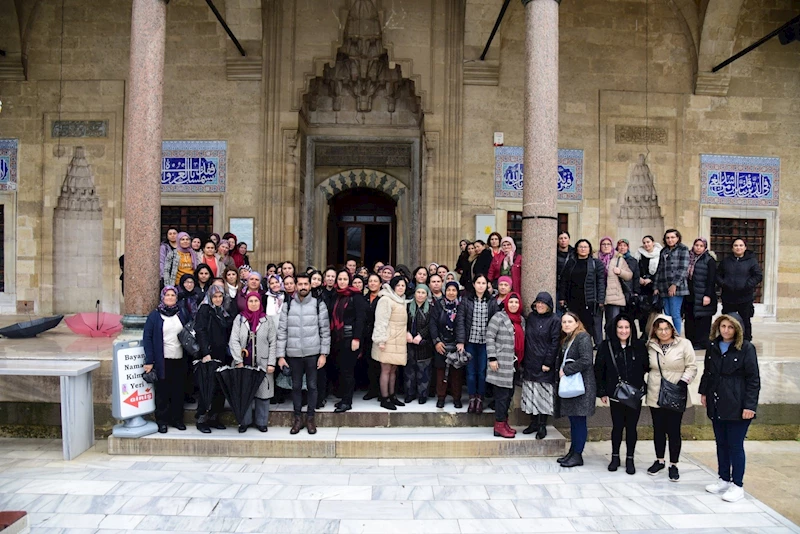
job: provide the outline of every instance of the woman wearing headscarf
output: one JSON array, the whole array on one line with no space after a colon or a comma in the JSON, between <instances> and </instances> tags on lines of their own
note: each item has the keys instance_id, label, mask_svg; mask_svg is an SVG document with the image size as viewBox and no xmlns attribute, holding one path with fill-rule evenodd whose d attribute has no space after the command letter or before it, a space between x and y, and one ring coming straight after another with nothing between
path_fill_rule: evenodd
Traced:
<instances>
[{"instance_id":1,"label":"woman wearing headscarf","mask_svg":"<svg viewBox=\"0 0 800 534\"><path fill-rule=\"evenodd\" d=\"M433 355L430 324L431 316L431 305L428 301L430 291L427 285L423 283L417 283L413 298L408 305L408 325L406 339L408 346L408 353L407 362L404 371L406 397L403 401L407 404L417 399L419 404L425 404L431 379L431 363Z\"/></svg>"},{"instance_id":2,"label":"woman wearing headscarf","mask_svg":"<svg viewBox=\"0 0 800 534\"><path fill-rule=\"evenodd\" d=\"M439 264L435 262L431 262L427 267L429 276L436 273L439 266Z\"/></svg>"},{"instance_id":3,"label":"woman wearing headscarf","mask_svg":"<svg viewBox=\"0 0 800 534\"><path fill-rule=\"evenodd\" d=\"M525 323L521 313L521 297L513 291L507 298L505 309L500 311L491 318L486 330L486 339L488 359L488 365L486 381L494 385L495 405L495 416L494 433L495 437L515 438L516 431L509 426L508 419L508 413L514 393L514 372L523 361L525 354Z\"/></svg>"},{"instance_id":4,"label":"woman wearing headscarf","mask_svg":"<svg viewBox=\"0 0 800 534\"><path fill-rule=\"evenodd\" d=\"M178 304L181 321L185 323L194 319L202 300L200 292L196 288L194 276L189 274L185 274L181 277L178 292Z\"/></svg>"},{"instance_id":5,"label":"woman wearing headscarf","mask_svg":"<svg viewBox=\"0 0 800 534\"><path fill-rule=\"evenodd\" d=\"M406 339L408 315L406 307L407 302L405 298L406 282L402 277L393 277L389 283L383 286L376 309L372 340L373 340L372 358L381 363L380 385L381 407L390 410L396 410L398 406L406 405L397 399L395 391L397 366L405 366L407 362L407 343Z\"/></svg>"},{"instance_id":6,"label":"woman wearing headscarf","mask_svg":"<svg viewBox=\"0 0 800 534\"><path fill-rule=\"evenodd\" d=\"M334 413L342 413L352 409L352 400L355 387L355 368L364 331L364 325L367 313L367 307L366 302L360 292L351 286L351 275L348 270L344 269L337 272L336 281L336 295L331 316L331 352L335 363L339 370L341 401L336 404Z\"/></svg>"},{"instance_id":7,"label":"woman wearing headscarf","mask_svg":"<svg viewBox=\"0 0 800 534\"><path fill-rule=\"evenodd\" d=\"M436 370L436 384L437 408L444 408L447 391L449 384L454 407L458 409L462 407L461 396L464 379L464 369L447 368L446 354L456 352L456 319L459 302L459 284L455 280L446 284L443 299L431 310L430 330L432 341L434 346L433 363Z\"/></svg>"},{"instance_id":8,"label":"woman wearing headscarf","mask_svg":"<svg viewBox=\"0 0 800 534\"><path fill-rule=\"evenodd\" d=\"M239 292L237 296L237 306L241 314L247 309L247 294L253 292L260 294L259 295L263 304L265 292L261 288L261 274L253 270L248 278L246 285Z\"/></svg>"},{"instance_id":9,"label":"woman wearing headscarf","mask_svg":"<svg viewBox=\"0 0 800 534\"><path fill-rule=\"evenodd\" d=\"M590 332L594 340L595 345L599 346L602 340L602 308L605 301L606 281L602 261L592 257L592 248L590 242L585 239L579 239L575 246L575 254L567 259L559 281L558 292L559 305L577 314L584 329Z\"/></svg>"},{"instance_id":10,"label":"woman wearing headscarf","mask_svg":"<svg viewBox=\"0 0 800 534\"><path fill-rule=\"evenodd\" d=\"M603 265L604 272L604 276L607 276L610 262L614 257L613 242L612 238L608 236L604 236L600 241L600 249L597 253L597 259L600 260Z\"/></svg>"},{"instance_id":11,"label":"woman wearing headscarf","mask_svg":"<svg viewBox=\"0 0 800 534\"><path fill-rule=\"evenodd\" d=\"M648 304L651 301L655 287L654 280L658 267L662 245L654 240L653 236L647 235L642 238L642 246L638 249L639 257L639 269L640 273L639 286L639 293ZM637 317L639 324L639 330L645 337L649 334L648 324L651 310L649 304L642 307Z\"/></svg>"},{"instance_id":12,"label":"woman wearing headscarf","mask_svg":"<svg viewBox=\"0 0 800 534\"><path fill-rule=\"evenodd\" d=\"M160 303L157 308L149 314L146 320L143 333L143 346L145 353L144 373L148 373L155 370L158 380L154 385L156 407L155 416L159 433L166 433L168 424L180 430L187 429L183 421L183 406L184 384L186 373L186 365L183 360L183 349L178 337L183 328L177 303L177 289L173 286L167 286L161 292Z\"/></svg>"},{"instance_id":13,"label":"woman wearing headscarf","mask_svg":"<svg viewBox=\"0 0 800 534\"><path fill-rule=\"evenodd\" d=\"M266 300L265 305L265 310L267 317L271 319L277 332L281 309L287 297L284 291L284 287L280 277L276 274L272 274L267 277L267 291L264 296Z\"/></svg>"},{"instance_id":14,"label":"woman wearing headscarf","mask_svg":"<svg viewBox=\"0 0 800 534\"><path fill-rule=\"evenodd\" d=\"M230 254L230 243L226 240L222 240L217 248L217 260L220 265L219 270L220 274L218 276L219 278L226 268L237 268L234 261Z\"/></svg>"},{"instance_id":15,"label":"woman wearing headscarf","mask_svg":"<svg viewBox=\"0 0 800 534\"><path fill-rule=\"evenodd\" d=\"M532 311L528 316L526 323L525 357L521 367L523 380L521 406L522 411L531 415L531 423L522 433L527 434L537 432L536 439L545 439L547 432L547 417L554 414L554 402L555 364L559 346L559 338L561 330L561 321L555 312L552 296L546 292L540 292L531 307Z\"/></svg>"},{"instance_id":16,"label":"woman wearing headscarf","mask_svg":"<svg viewBox=\"0 0 800 534\"><path fill-rule=\"evenodd\" d=\"M211 233L209 236L209 240L213 242L215 246L215 247L219 244L221 240L219 234L215 233Z\"/></svg>"},{"instance_id":17,"label":"woman wearing headscarf","mask_svg":"<svg viewBox=\"0 0 800 534\"><path fill-rule=\"evenodd\" d=\"M664 235L664 247L661 251L658 268L655 277L655 286L654 293L661 294L665 314L670 316L677 335L681 334L682 317L681 315L683 298L689 294L688 281L689 250L682 242L682 237L679 231L675 229L668 229Z\"/></svg>"},{"instance_id":18,"label":"woman wearing headscarf","mask_svg":"<svg viewBox=\"0 0 800 534\"><path fill-rule=\"evenodd\" d=\"M164 273L167 255L177 247L177 242L178 230L174 228L168 228L165 238L161 243L159 255L160 259L160 276L163 284L165 276L165 271Z\"/></svg>"},{"instance_id":19,"label":"woman wearing headscarf","mask_svg":"<svg viewBox=\"0 0 800 534\"><path fill-rule=\"evenodd\" d=\"M245 265L250 265L250 261L247 255L247 243L243 242L239 242L236 246L231 254L232 259L233 259L236 267L239 268Z\"/></svg>"},{"instance_id":20,"label":"woman wearing headscarf","mask_svg":"<svg viewBox=\"0 0 800 534\"><path fill-rule=\"evenodd\" d=\"M614 396L618 384L623 382L640 390L644 387L644 377L649 369L649 361L646 347L638 337L632 318L622 312L607 325L607 338L598 351L595 363L595 373L597 385L597 395L604 404L608 405L610 400L610 409L612 421L612 458L608 467L608 471L616 471L621 464L620 453L623 431L626 435L626 472L630 475L635 474L634 453L638 438L637 427L641 411L641 400L635 408L621 402Z\"/></svg>"},{"instance_id":21,"label":"woman wearing headscarf","mask_svg":"<svg viewBox=\"0 0 800 534\"><path fill-rule=\"evenodd\" d=\"M233 319L223 306L224 300L224 290L214 284L209 290L197 313L195 321L195 333L197 342L200 349L200 362L194 365L203 365L214 359L225 365L231 363L228 354L229 332L231 328ZM210 405L204 403L205 399L201 397L198 402L196 417L198 430L203 433L211 433L211 428L222 429L226 428L216 419L224 407L224 397L219 388L215 387L214 397Z\"/></svg>"},{"instance_id":22,"label":"woman wearing headscarf","mask_svg":"<svg viewBox=\"0 0 800 534\"><path fill-rule=\"evenodd\" d=\"M493 257L488 273L488 279L496 289L498 280L502 276L511 277L512 283L511 291L521 294L521 272L522 256L516 253L517 248L513 238L507 236L501 239L500 248L500 252Z\"/></svg>"},{"instance_id":23,"label":"woman wearing headscarf","mask_svg":"<svg viewBox=\"0 0 800 534\"><path fill-rule=\"evenodd\" d=\"M177 238L177 245L175 249L169 251L165 259L164 274L163 281L165 287L179 285L181 277L185 274L193 274L198 264L198 259L191 247L191 240L190 235L184 232L179 232Z\"/></svg>"},{"instance_id":24,"label":"woman wearing headscarf","mask_svg":"<svg viewBox=\"0 0 800 534\"><path fill-rule=\"evenodd\" d=\"M372 400L380 397L380 389L379 385L381 369L380 363L371 357L373 346L372 336L373 336L376 309L380 296L382 285L381 276L377 273L370 273L367 278L365 301L367 304L367 310L364 328L362 353L367 361L368 373L368 389L362 400Z\"/></svg>"},{"instance_id":25,"label":"woman wearing headscarf","mask_svg":"<svg viewBox=\"0 0 800 534\"><path fill-rule=\"evenodd\" d=\"M267 432L268 426L270 400L274 394L274 372L277 359L277 332L272 320L267 317L265 312L261 294L257 292L249 292L246 296L246 308L234 321L229 346L233 361L237 367L250 366L262 369L267 373L257 391L252 405L238 429L239 433L244 433L253 420L252 410L255 410L255 426L261 432Z\"/></svg>"},{"instance_id":26,"label":"woman wearing headscarf","mask_svg":"<svg viewBox=\"0 0 800 534\"><path fill-rule=\"evenodd\" d=\"M202 241L200 237L194 236L191 241L191 247L198 259L198 262L200 262L203 255L202 250Z\"/></svg>"},{"instance_id":27,"label":"woman wearing headscarf","mask_svg":"<svg viewBox=\"0 0 800 534\"><path fill-rule=\"evenodd\" d=\"M686 319L685 330L685 337L691 341L694 349L705 349L708 344L711 327L712 316L716 314L717 308L716 279L716 260L712 252L708 250L708 241L699 236L694 242L689 254L688 280L689 292L684 305Z\"/></svg>"},{"instance_id":28,"label":"woman wearing headscarf","mask_svg":"<svg viewBox=\"0 0 800 534\"><path fill-rule=\"evenodd\" d=\"M239 314L237 302L238 293L242 287L238 272L232 269L226 269L224 276L224 299L223 306L230 316L232 320ZM230 327L228 333L230 335Z\"/></svg>"},{"instance_id":29,"label":"woman wearing headscarf","mask_svg":"<svg viewBox=\"0 0 800 534\"><path fill-rule=\"evenodd\" d=\"M750 424L756 415L761 384L756 349L749 341L745 340L741 318L735 313L721 315L714 323L711 334L711 342L705 356L704 370L699 389L702 405L706 407L708 416L712 422L716 441L719 479L717 483L706 486L706 492L718 494L722 493L722 499L728 502L736 502L744 497L743 482L745 467L744 441Z\"/></svg>"},{"instance_id":30,"label":"woman wearing headscarf","mask_svg":"<svg viewBox=\"0 0 800 534\"><path fill-rule=\"evenodd\" d=\"M499 308L502 309L504 308L504 303L506 299L512 291L512 286L513 282L510 276L503 275L498 278L496 286L497 289L496 294L496 298Z\"/></svg>"}]
</instances>

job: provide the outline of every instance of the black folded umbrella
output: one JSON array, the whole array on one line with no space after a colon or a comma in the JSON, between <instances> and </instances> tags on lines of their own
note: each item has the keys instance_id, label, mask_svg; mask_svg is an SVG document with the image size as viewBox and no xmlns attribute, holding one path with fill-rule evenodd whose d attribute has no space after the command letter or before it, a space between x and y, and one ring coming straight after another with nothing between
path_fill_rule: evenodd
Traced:
<instances>
[{"instance_id":1,"label":"black folded umbrella","mask_svg":"<svg viewBox=\"0 0 800 534\"><path fill-rule=\"evenodd\" d=\"M14 324L0 329L0 335L9 338L27 338L34 337L39 334L49 330L57 326L63 318L63 314L55 316L37 319Z\"/></svg>"},{"instance_id":2,"label":"black folded umbrella","mask_svg":"<svg viewBox=\"0 0 800 534\"><path fill-rule=\"evenodd\" d=\"M193 363L194 367L193 371L196 385L197 385L199 397L200 397L198 406L204 406L207 410L210 409L217 383L216 375L216 371L223 365L221 361L213 359L205 363L200 360L195 360Z\"/></svg>"},{"instance_id":3,"label":"black folded umbrella","mask_svg":"<svg viewBox=\"0 0 800 534\"><path fill-rule=\"evenodd\" d=\"M217 368L217 380L239 424L241 425L258 389L266 376L266 371L253 367L245 366L240 368L229 366Z\"/></svg>"}]
</instances>

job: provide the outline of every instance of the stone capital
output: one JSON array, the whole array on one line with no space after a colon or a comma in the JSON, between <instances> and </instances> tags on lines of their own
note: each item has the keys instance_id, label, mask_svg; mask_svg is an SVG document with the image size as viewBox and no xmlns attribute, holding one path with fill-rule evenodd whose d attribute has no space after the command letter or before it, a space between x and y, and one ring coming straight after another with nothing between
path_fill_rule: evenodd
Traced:
<instances>
[{"instance_id":1,"label":"stone capital","mask_svg":"<svg viewBox=\"0 0 800 534\"><path fill-rule=\"evenodd\" d=\"M523 6L526 6L534 0L521 0ZM562 0L554 0L556 3L560 5L561 1Z\"/></svg>"}]
</instances>

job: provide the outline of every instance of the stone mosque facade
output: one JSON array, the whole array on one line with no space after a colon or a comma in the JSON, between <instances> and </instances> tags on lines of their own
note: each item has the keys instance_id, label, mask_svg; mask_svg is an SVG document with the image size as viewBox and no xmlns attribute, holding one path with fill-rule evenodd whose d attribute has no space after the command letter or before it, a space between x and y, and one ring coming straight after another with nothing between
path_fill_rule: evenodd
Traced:
<instances>
[{"instance_id":1,"label":"stone mosque facade","mask_svg":"<svg viewBox=\"0 0 800 534\"><path fill-rule=\"evenodd\" d=\"M434 261L454 267L460 238L475 239L495 230L521 239L525 73L525 6L512 0L487 53L481 57L504 0L213 0L243 51L239 50L204 0L173 0L168 3L164 73L161 189L162 225L176 225L193 233L234 231L248 245L255 268L282 260L319 267L351 257L412 265ZM559 7L559 160L551 175L558 190L559 227L596 244L606 235L638 243L645 233L660 237L665 228L678 227L689 246L696 236L705 236L718 256L729 252L732 237L744 235L765 271L756 306L757 316L784 321L800 320L800 41L782 44L777 37L716 73L711 68L800 14L799 0L563 0ZM92 311L98 299L104 311L122 311L118 258L125 250L124 146L131 29L131 0L0 0L0 244L0 313ZM502 146L495 146L495 132L502 133Z\"/></svg>"}]
</instances>

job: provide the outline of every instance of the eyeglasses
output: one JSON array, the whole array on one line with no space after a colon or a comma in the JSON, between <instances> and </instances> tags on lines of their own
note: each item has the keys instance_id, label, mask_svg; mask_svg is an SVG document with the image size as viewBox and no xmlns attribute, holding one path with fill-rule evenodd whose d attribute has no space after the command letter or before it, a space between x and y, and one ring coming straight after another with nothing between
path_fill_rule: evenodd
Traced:
<instances>
[{"instance_id":1,"label":"eyeglasses","mask_svg":"<svg viewBox=\"0 0 800 534\"><path fill-rule=\"evenodd\" d=\"M660 328L657 328L656 331L658 332L667 333L672 332L672 328L668 327L664 327Z\"/></svg>"}]
</instances>

